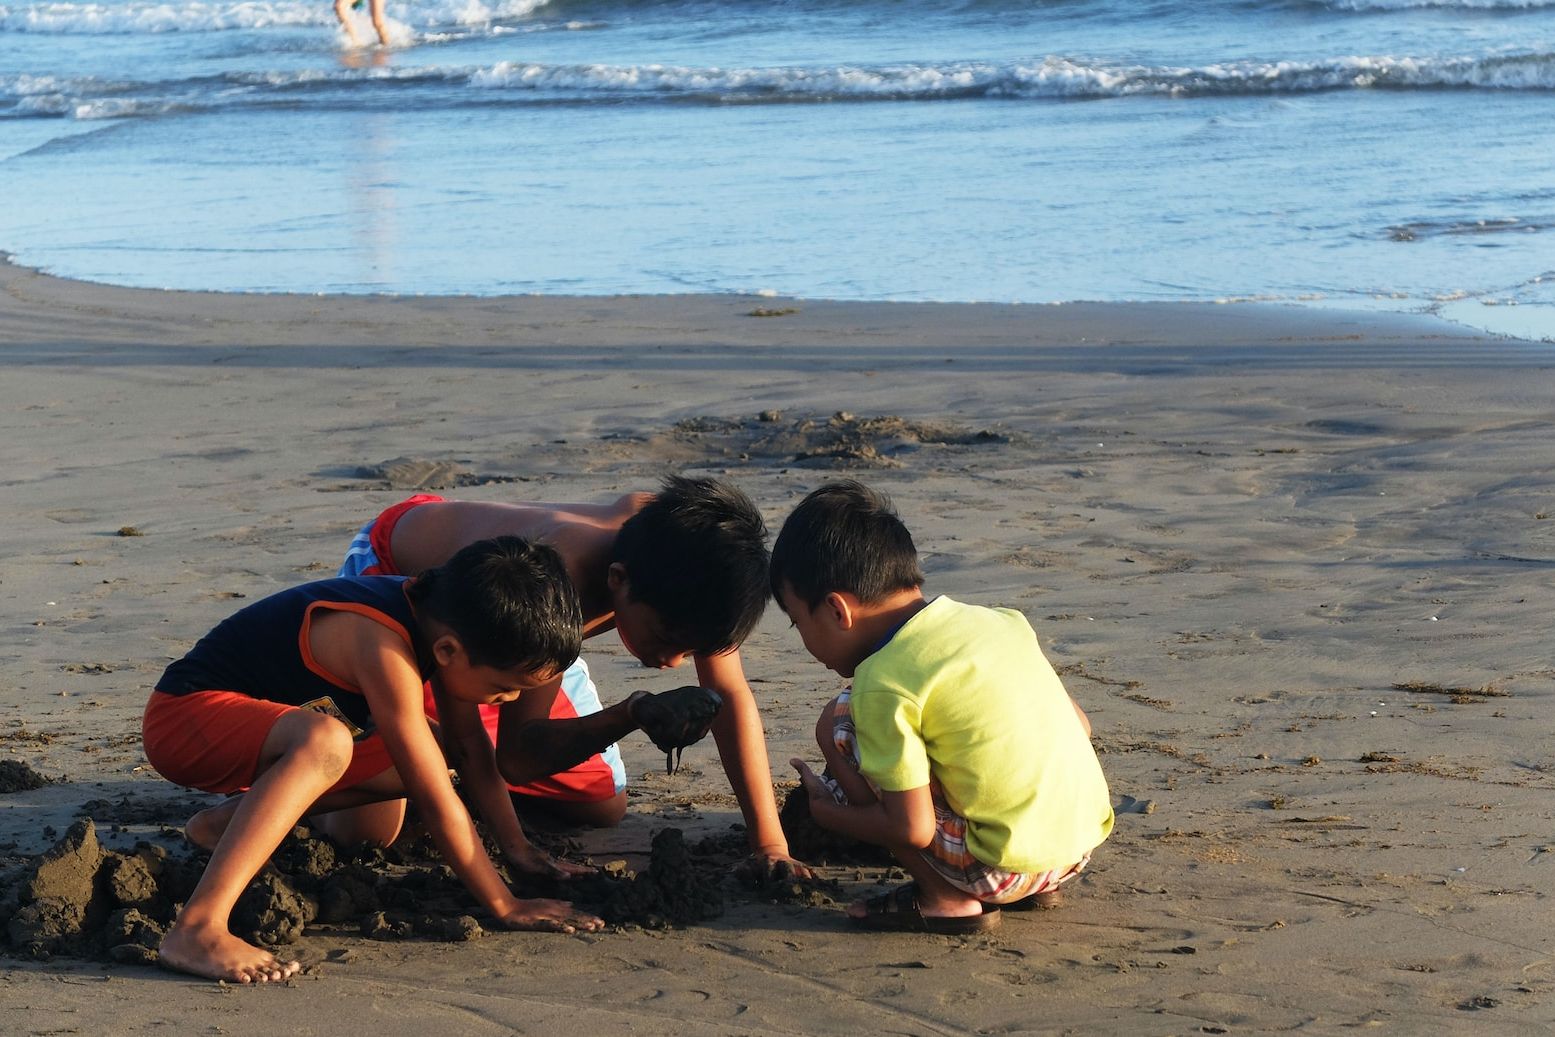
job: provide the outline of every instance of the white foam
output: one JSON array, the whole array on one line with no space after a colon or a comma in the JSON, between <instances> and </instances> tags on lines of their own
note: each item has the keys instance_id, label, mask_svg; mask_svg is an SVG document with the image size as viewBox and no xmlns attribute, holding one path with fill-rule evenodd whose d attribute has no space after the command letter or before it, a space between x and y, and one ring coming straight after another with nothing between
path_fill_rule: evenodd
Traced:
<instances>
[{"instance_id":1,"label":"white foam","mask_svg":"<svg viewBox=\"0 0 1555 1037\"><path fill-rule=\"evenodd\" d=\"M123 34L246 30L293 26L326 26L336 24L332 5L326 0L241 0L235 3L220 3L207 0L134 0L118 4L53 2L0 7L0 31L47 34ZM394 5L393 14L418 27L458 25L485 26L498 21L524 19L546 6L550 0L429 0Z\"/></svg>"},{"instance_id":2,"label":"white foam","mask_svg":"<svg viewBox=\"0 0 1555 1037\"><path fill-rule=\"evenodd\" d=\"M1229 62L1193 67L1099 65L1058 57L1017 64L952 63L934 66L923 65L730 68L659 65L557 65L505 61L488 67L420 65L226 73L222 80L252 90L211 90L208 83L109 82L92 79L67 80L48 76L0 76L0 117L7 99L13 100L10 115L73 114L78 118L109 118L172 110L211 110L262 102L267 92L316 83L348 89L376 78L419 79L449 87L601 100L679 98L715 104L859 101L929 101L959 98L1061 99L1139 96L1256 96L1364 89L1428 89L1555 90L1555 54L1499 54L1438 58L1351 56L1316 62ZM411 31L396 21L396 40L409 39Z\"/></svg>"},{"instance_id":3,"label":"white foam","mask_svg":"<svg viewBox=\"0 0 1555 1037\"><path fill-rule=\"evenodd\" d=\"M1335 10L1357 12L1377 12L1431 9L1486 11L1502 11L1535 10L1555 7L1555 0L1328 0L1327 6Z\"/></svg>"},{"instance_id":4,"label":"white foam","mask_svg":"<svg viewBox=\"0 0 1555 1037\"><path fill-rule=\"evenodd\" d=\"M1299 93L1345 89L1450 87L1525 90L1555 90L1555 54L1495 54L1444 58L1346 56L1318 62L1228 62L1199 66L1139 66L1090 64L1061 56L1015 65L961 63L938 66L702 68L653 64L629 66L595 65L563 66L506 62L472 73L470 83L479 88L673 95L709 95L725 100L929 99L964 96L1000 96L1018 98L1071 98L1154 95L1179 96Z\"/></svg>"}]
</instances>

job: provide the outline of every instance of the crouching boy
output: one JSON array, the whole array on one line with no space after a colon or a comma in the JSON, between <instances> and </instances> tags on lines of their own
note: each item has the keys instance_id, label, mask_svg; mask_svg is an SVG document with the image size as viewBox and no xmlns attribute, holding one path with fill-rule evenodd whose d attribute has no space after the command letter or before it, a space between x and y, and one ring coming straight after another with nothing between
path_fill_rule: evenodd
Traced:
<instances>
[{"instance_id":1,"label":"crouching boy","mask_svg":"<svg viewBox=\"0 0 1555 1037\"><path fill-rule=\"evenodd\" d=\"M476 708L553 687L580 652L580 607L556 552L511 536L471 544L440 567L413 579L391 576L329 579L287 589L250 605L219 624L164 673L144 710L143 734L147 759L164 777L182 786L238 795L193 816L186 831L191 840L213 851L209 864L161 945L160 961L172 969L244 983L284 980L300 968L232 935L228 918L239 896L295 824L306 816L322 833L343 844L393 842L403 821L408 796L452 870L501 926L569 932L598 929L603 923L559 900L518 900L495 869L449 777L447 761L425 713L424 683L430 681L452 754L475 786L494 783L495 762ZM505 795L481 807L510 860L534 857Z\"/></svg>"},{"instance_id":2,"label":"crouching boy","mask_svg":"<svg viewBox=\"0 0 1555 1037\"><path fill-rule=\"evenodd\" d=\"M1078 874L1114 824L1108 789L1089 739L1089 724L1040 651L1035 633L1020 612L962 604L943 596L928 601L911 536L884 496L852 481L827 485L810 494L787 519L771 553L771 590L813 657L854 684L825 708L816 732L828 774L818 775L795 759L815 821L830 830L889 848L914 880L894 891L849 905L848 916L863 928L962 934L989 930L1000 922L999 905L1027 904Z\"/></svg>"}]
</instances>

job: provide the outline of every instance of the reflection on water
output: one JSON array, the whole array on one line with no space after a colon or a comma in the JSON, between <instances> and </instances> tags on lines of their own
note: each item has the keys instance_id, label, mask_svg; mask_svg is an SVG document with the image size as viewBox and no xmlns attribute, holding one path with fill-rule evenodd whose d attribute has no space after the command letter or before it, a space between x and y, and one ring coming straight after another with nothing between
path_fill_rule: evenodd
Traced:
<instances>
[{"instance_id":1,"label":"reflection on water","mask_svg":"<svg viewBox=\"0 0 1555 1037\"><path fill-rule=\"evenodd\" d=\"M401 254L397 220L397 198L393 161L397 147L392 116L381 113L368 113L352 123L355 145L343 166L344 180L342 187L347 196L354 249L363 265L359 281L365 286L383 286L387 288L401 282L396 261Z\"/></svg>"}]
</instances>

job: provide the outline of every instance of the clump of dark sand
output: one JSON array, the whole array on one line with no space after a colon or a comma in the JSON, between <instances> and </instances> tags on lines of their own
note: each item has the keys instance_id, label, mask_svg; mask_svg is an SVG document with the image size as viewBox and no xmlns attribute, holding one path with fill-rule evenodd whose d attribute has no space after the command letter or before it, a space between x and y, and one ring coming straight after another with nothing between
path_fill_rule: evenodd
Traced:
<instances>
[{"instance_id":1,"label":"clump of dark sand","mask_svg":"<svg viewBox=\"0 0 1555 1037\"><path fill-rule=\"evenodd\" d=\"M633 874L620 869L608 869L597 874L575 878L556 886L554 895L572 900L579 908L595 913L613 925L637 925L650 929L682 927L721 916L725 907L721 886L725 865L693 854L679 828L665 828L652 837L649 864L645 871Z\"/></svg>"},{"instance_id":2,"label":"clump of dark sand","mask_svg":"<svg viewBox=\"0 0 1555 1037\"><path fill-rule=\"evenodd\" d=\"M1012 433L987 429L974 429L947 422L912 420L893 415L860 417L843 410L826 417L789 417L777 411L766 411L752 418L695 417L679 421L667 432L648 437L657 455L669 457L732 457L757 463L825 468L899 468L909 456L923 449L953 449L1006 445L1012 443Z\"/></svg>"},{"instance_id":3,"label":"clump of dark sand","mask_svg":"<svg viewBox=\"0 0 1555 1037\"><path fill-rule=\"evenodd\" d=\"M840 884L836 880L796 875L785 861L769 868L748 854L748 843L742 826L736 826L737 830L725 834L705 836L692 849L699 856L725 861L733 867L728 869L753 898L764 902L800 905L810 907L833 907L844 894ZM800 856L791 845L790 849L798 859L808 864L823 863Z\"/></svg>"},{"instance_id":4,"label":"clump of dark sand","mask_svg":"<svg viewBox=\"0 0 1555 1037\"><path fill-rule=\"evenodd\" d=\"M47 779L37 772L27 761L18 759L0 759L0 794L21 792L35 790L49 783Z\"/></svg>"},{"instance_id":5,"label":"clump of dark sand","mask_svg":"<svg viewBox=\"0 0 1555 1037\"><path fill-rule=\"evenodd\" d=\"M163 935L202 874L209 855L190 846L175 852L149 842L138 843L130 854L103 848L92 818L82 818L52 848L0 880L0 948L21 956L45 959L58 955L133 963L153 963ZM342 852L299 827L282 843L268 868L242 894L232 914L231 929L237 936L259 945L278 946L294 942L313 925L338 925L379 937L421 936L444 940L469 939L481 933L475 903L444 865L394 851Z\"/></svg>"},{"instance_id":6,"label":"clump of dark sand","mask_svg":"<svg viewBox=\"0 0 1555 1037\"><path fill-rule=\"evenodd\" d=\"M340 849L299 826L282 842L265 870L241 896L231 916L231 932L257 945L277 947L295 942L307 932L332 929L387 941L414 938L461 942L482 936L482 908L440 859L427 836L407 837L388 849L364 847ZM137 964L154 964L162 938L204 870L209 854L183 843L173 850L142 840L127 854L103 847L92 817L78 819L56 845L0 880L0 952L41 959L64 956ZM654 834L647 869L633 875L621 864L562 883L517 877L516 894L565 898L615 924L657 929L688 926L720 916L724 909L723 881L743 845L743 837L688 845L680 829L666 828ZM829 906L835 884L777 874L749 884L763 900ZM100 802L113 816L160 823L171 805Z\"/></svg>"},{"instance_id":7,"label":"clump of dark sand","mask_svg":"<svg viewBox=\"0 0 1555 1037\"><path fill-rule=\"evenodd\" d=\"M356 478L374 481L382 488L402 491L417 490L439 490L472 487L513 481L512 477L498 474L478 474L469 469L463 461L412 457L399 457L373 465L361 466L350 473Z\"/></svg>"},{"instance_id":8,"label":"clump of dark sand","mask_svg":"<svg viewBox=\"0 0 1555 1037\"><path fill-rule=\"evenodd\" d=\"M106 850L100 845L93 821L85 819L76 822L56 845L18 870L3 883L6 892L0 904L5 946L21 955L45 959L57 954L118 960L141 960L142 952L118 950L121 944L133 944L153 954L177 904L189 895L200 870L171 859L163 848L142 842L129 854Z\"/></svg>"},{"instance_id":9,"label":"clump of dark sand","mask_svg":"<svg viewBox=\"0 0 1555 1037\"><path fill-rule=\"evenodd\" d=\"M802 786L796 786L787 793L779 812L779 819L792 856L809 864L849 866L888 866L894 863L894 857L884 848L845 837L821 827L814 819L809 809L809 798Z\"/></svg>"},{"instance_id":10,"label":"clump of dark sand","mask_svg":"<svg viewBox=\"0 0 1555 1037\"><path fill-rule=\"evenodd\" d=\"M174 852L145 841L126 854L102 847L92 818L82 818L52 848L0 880L0 949L21 956L42 959L65 956L129 963L155 963L161 939L203 871L208 855L190 846ZM342 850L299 827L281 844L268 867L240 897L230 920L233 933L255 944L276 947L296 942L307 930L330 927L389 941L414 937L457 942L482 936L481 908L422 836L386 849ZM601 873L559 886L554 895L570 898L612 922L658 928L687 925L721 914L720 869L692 856L677 828L656 834L648 870L638 875ZM128 806L117 814L140 816Z\"/></svg>"}]
</instances>

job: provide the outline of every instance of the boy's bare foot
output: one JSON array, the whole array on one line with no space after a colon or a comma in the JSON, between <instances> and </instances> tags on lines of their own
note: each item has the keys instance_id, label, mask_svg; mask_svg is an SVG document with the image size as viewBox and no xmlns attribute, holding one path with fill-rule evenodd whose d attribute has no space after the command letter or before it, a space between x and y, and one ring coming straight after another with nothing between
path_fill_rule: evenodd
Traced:
<instances>
[{"instance_id":1,"label":"boy's bare foot","mask_svg":"<svg viewBox=\"0 0 1555 1037\"><path fill-rule=\"evenodd\" d=\"M267 951L243 941L224 929L175 925L162 940L159 952L159 963L167 968L209 978L247 984L284 981L301 970L298 961L280 961Z\"/></svg>"},{"instance_id":2,"label":"boy's bare foot","mask_svg":"<svg viewBox=\"0 0 1555 1037\"><path fill-rule=\"evenodd\" d=\"M242 799L242 796L234 796L218 804L198 812L189 819L184 828L185 837L193 844L208 851L214 850Z\"/></svg>"}]
</instances>

